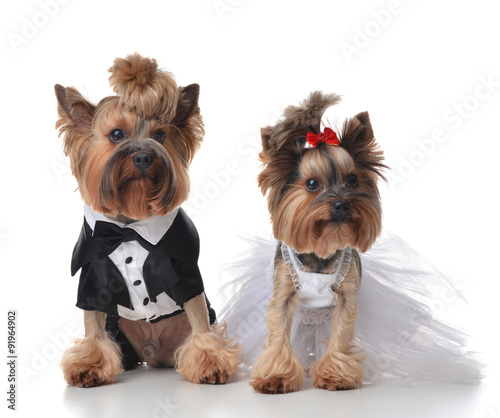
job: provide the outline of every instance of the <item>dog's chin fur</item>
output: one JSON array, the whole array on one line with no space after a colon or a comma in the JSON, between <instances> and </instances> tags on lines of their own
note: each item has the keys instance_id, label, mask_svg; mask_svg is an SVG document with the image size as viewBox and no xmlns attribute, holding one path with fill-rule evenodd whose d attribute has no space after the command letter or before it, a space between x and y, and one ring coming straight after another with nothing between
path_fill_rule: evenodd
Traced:
<instances>
[{"instance_id":1,"label":"dog's chin fur","mask_svg":"<svg viewBox=\"0 0 500 418\"><path fill-rule=\"evenodd\" d=\"M120 198L112 199L106 198L105 193L100 193L101 199L96 199L88 203L99 212L104 214L112 218L126 218L130 220L141 220L146 219L152 216L162 216L171 212L181 204L188 197L188 190L182 189L175 191L171 188L167 191L172 195L172 199L167 203L163 203L161 198L162 194L158 192L158 186L154 179L143 176L144 177L130 179L122 182L113 194L117 194Z\"/></svg>"},{"instance_id":2,"label":"dog's chin fur","mask_svg":"<svg viewBox=\"0 0 500 418\"><path fill-rule=\"evenodd\" d=\"M342 250L348 247L355 248L362 252L366 251L372 246L379 234L379 229L376 227L367 232L362 231L363 225L359 226L355 221L349 221L340 223L333 221L313 221L310 225L306 221L298 223L284 231L279 231L274 227L275 238L290 247L297 253L315 253L319 258L327 259L334 255L338 250Z\"/></svg>"}]
</instances>

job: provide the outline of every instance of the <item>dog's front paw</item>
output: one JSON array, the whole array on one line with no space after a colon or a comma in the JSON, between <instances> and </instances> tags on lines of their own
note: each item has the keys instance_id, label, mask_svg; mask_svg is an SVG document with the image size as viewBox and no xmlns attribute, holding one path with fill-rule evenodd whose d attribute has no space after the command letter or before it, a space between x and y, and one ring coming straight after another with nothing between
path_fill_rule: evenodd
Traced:
<instances>
[{"instance_id":1,"label":"dog's front paw","mask_svg":"<svg viewBox=\"0 0 500 418\"><path fill-rule=\"evenodd\" d=\"M285 348L277 351L269 346L262 354L258 361L257 367L252 374L252 382L249 383L258 393L269 394L287 393L297 391L301 388L305 380L305 372L303 367L291 350Z\"/></svg>"},{"instance_id":2,"label":"dog's front paw","mask_svg":"<svg viewBox=\"0 0 500 418\"><path fill-rule=\"evenodd\" d=\"M305 381L298 376L271 376L266 378L255 378L250 384L253 388L256 391L263 394L282 394L297 391L299 391Z\"/></svg>"},{"instance_id":3,"label":"dog's front paw","mask_svg":"<svg viewBox=\"0 0 500 418\"><path fill-rule=\"evenodd\" d=\"M105 384L114 382L114 376L102 374L102 370L96 368L92 368L88 370L85 370L81 369L72 371L70 375L65 378L69 384L84 388L97 387Z\"/></svg>"},{"instance_id":4,"label":"dog's front paw","mask_svg":"<svg viewBox=\"0 0 500 418\"><path fill-rule=\"evenodd\" d=\"M100 340L93 338L89 339L85 338L76 341L74 346L70 347L63 356L61 363L65 379L68 384L86 388L100 386L104 384L113 383L117 374L123 373L120 351L116 343L109 340Z\"/></svg>"},{"instance_id":5,"label":"dog's front paw","mask_svg":"<svg viewBox=\"0 0 500 418\"><path fill-rule=\"evenodd\" d=\"M338 352L331 354L327 353L322 357L312 364L309 374L312 380L314 386L324 389L332 390L352 389L359 388L362 384L364 374L364 370L361 364L363 357L354 353L349 355Z\"/></svg>"},{"instance_id":6,"label":"dog's front paw","mask_svg":"<svg viewBox=\"0 0 500 418\"><path fill-rule=\"evenodd\" d=\"M239 362L239 354L241 350L240 346L231 340L227 340L224 336L224 327L218 326L209 332L191 335L179 349L176 356L177 360L177 370L185 379L194 383L217 384L225 383L237 369Z\"/></svg>"}]
</instances>

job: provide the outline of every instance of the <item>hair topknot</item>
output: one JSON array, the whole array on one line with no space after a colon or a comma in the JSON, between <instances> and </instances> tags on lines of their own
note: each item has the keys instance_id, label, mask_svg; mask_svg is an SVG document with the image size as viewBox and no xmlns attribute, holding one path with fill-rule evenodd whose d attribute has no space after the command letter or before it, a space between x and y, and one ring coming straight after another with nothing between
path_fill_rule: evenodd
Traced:
<instances>
[{"instance_id":1,"label":"hair topknot","mask_svg":"<svg viewBox=\"0 0 500 418\"><path fill-rule=\"evenodd\" d=\"M140 115L146 118L154 116L171 119L175 116L175 104L177 103L179 94L177 85L171 73L158 69L157 60L144 57L137 53L133 53L125 58L116 58L113 65L108 71L112 73L109 79L110 84L114 91L120 98L120 104L133 109Z\"/></svg>"}]
</instances>

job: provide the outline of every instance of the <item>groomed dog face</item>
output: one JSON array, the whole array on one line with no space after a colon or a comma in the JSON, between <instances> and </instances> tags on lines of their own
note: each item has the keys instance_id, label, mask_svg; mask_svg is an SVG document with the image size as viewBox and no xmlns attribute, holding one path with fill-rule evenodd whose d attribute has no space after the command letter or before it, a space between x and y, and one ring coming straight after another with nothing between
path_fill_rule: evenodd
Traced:
<instances>
[{"instance_id":1,"label":"groomed dog face","mask_svg":"<svg viewBox=\"0 0 500 418\"><path fill-rule=\"evenodd\" d=\"M264 194L268 193L268 205L271 216L275 238L282 241L299 253L316 253L319 257L328 258L337 250L349 246L364 251L371 247L381 230L381 207L377 181L381 174L383 155L376 145L368 113L361 113L344 123L337 146L322 142L312 148L306 141L307 132L318 133L322 116L326 108L338 102L339 96L314 92L299 107L291 106L285 109L284 117L276 126L262 128L263 151L259 154L264 167L259 176L259 185Z\"/></svg>"},{"instance_id":2,"label":"groomed dog face","mask_svg":"<svg viewBox=\"0 0 500 418\"><path fill-rule=\"evenodd\" d=\"M96 105L89 102L75 88L56 85L55 89L58 102L58 113L60 117L56 125L64 139L64 151L70 158L72 172L76 176L83 201L96 211L114 217L124 217L136 220L144 219L152 215L163 215L169 213L187 199L190 187L188 172L189 165L203 138L204 128L198 105L199 87L196 83L183 88L177 86L171 74L158 69L156 60L142 57L136 53L124 59L116 59L111 69L110 83L117 95L104 98Z\"/></svg>"}]
</instances>

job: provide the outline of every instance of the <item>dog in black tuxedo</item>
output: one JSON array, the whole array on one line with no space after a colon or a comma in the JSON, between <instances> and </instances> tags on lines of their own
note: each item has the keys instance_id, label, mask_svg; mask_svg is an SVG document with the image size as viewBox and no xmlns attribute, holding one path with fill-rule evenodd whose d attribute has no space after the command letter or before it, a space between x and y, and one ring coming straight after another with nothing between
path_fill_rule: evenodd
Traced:
<instances>
[{"instance_id":1,"label":"dog in black tuxedo","mask_svg":"<svg viewBox=\"0 0 500 418\"><path fill-rule=\"evenodd\" d=\"M198 265L199 241L195 226L180 206L188 197L190 186L188 168L203 138L204 128L198 104L199 86L194 84L179 88L170 73L158 69L156 60L143 57L136 53L123 59L117 58L111 68L110 83L116 94L93 104L72 87L55 86L59 117L56 126L64 141L64 150L70 161L84 204L84 224L73 254L72 275L81 270L78 291L77 306L84 310L85 336L68 349L61 360L66 382L82 387L91 387L113 382L117 374L144 362L153 367L176 367L182 376L195 383L224 383L234 372L238 365L239 346L226 338L224 325L214 326L215 314L206 297Z\"/></svg>"}]
</instances>

